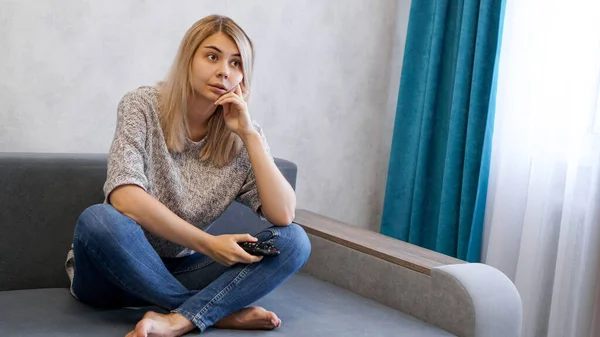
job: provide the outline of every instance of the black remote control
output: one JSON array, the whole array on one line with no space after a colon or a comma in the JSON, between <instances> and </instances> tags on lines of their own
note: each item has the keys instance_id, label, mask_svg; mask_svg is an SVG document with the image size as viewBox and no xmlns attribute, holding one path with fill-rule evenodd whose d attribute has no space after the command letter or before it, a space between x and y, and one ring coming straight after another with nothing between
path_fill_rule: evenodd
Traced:
<instances>
[{"instance_id":1,"label":"black remote control","mask_svg":"<svg viewBox=\"0 0 600 337\"><path fill-rule=\"evenodd\" d=\"M245 251L252 255L259 256L276 256L280 254L280 252L276 247L271 244L267 242L242 242L238 243Z\"/></svg>"}]
</instances>

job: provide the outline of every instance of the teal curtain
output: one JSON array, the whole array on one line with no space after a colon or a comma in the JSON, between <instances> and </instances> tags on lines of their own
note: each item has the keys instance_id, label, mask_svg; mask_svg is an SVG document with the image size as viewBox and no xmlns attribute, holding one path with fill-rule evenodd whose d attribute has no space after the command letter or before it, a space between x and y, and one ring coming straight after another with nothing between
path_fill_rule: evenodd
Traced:
<instances>
[{"instance_id":1,"label":"teal curtain","mask_svg":"<svg viewBox=\"0 0 600 337\"><path fill-rule=\"evenodd\" d=\"M493 127L494 85L504 4L503 0L439 0L433 1L413 0L410 15L393 136L381 228L383 234L471 262L480 261L483 222Z\"/></svg>"}]
</instances>

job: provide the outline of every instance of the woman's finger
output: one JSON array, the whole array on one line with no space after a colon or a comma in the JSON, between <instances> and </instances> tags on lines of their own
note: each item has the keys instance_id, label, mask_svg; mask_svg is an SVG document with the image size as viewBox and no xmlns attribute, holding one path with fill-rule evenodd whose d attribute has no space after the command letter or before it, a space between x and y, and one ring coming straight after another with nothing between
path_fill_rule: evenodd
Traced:
<instances>
[{"instance_id":1,"label":"woman's finger","mask_svg":"<svg viewBox=\"0 0 600 337\"><path fill-rule=\"evenodd\" d=\"M220 105L223 104L224 101L232 99L239 101L240 103L244 102L242 98L237 96L232 92L232 93L227 94L222 96L218 99L216 100L214 104L216 105Z\"/></svg>"},{"instance_id":2,"label":"woman's finger","mask_svg":"<svg viewBox=\"0 0 600 337\"><path fill-rule=\"evenodd\" d=\"M252 255L248 253L245 252L246 254L244 263L248 263L247 264L259 262L261 261L263 257L262 256L258 256Z\"/></svg>"},{"instance_id":3,"label":"woman's finger","mask_svg":"<svg viewBox=\"0 0 600 337\"><path fill-rule=\"evenodd\" d=\"M240 251L236 260L239 262L248 264L251 263L255 262L254 256L250 254L244 250L240 247L239 249Z\"/></svg>"},{"instance_id":4,"label":"woman's finger","mask_svg":"<svg viewBox=\"0 0 600 337\"><path fill-rule=\"evenodd\" d=\"M233 239L237 242L254 242L258 241L258 239L249 234L235 234L237 235L233 235Z\"/></svg>"},{"instance_id":5,"label":"woman's finger","mask_svg":"<svg viewBox=\"0 0 600 337\"><path fill-rule=\"evenodd\" d=\"M214 103L214 105L219 105L219 102L224 99L228 97L232 97L232 93L230 92L228 93L227 93L219 97Z\"/></svg>"},{"instance_id":6,"label":"woman's finger","mask_svg":"<svg viewBox=\"0 0 600 337\"><path fill-rule=\"evenodd\" d=\"M214 103L217 105L223 105L229 103L236 104L240 105L241 103L239 99L240 98L233 97L229 97L231 98L227 98L220 100L219 99L219 103Z\"/></svg>"},{"instance_id":7,"label":"woman's finger","mask_svg":"<svg viewBox=\"0 0 600 337\"><path fill-rule=\"evenodd\" d=\"M217 105L223 104L221 103L226 99L230 98L232 96L224 96L226 95L222 96L218 99L216 100L214 104Z\"/></svg>"}]
</instances>

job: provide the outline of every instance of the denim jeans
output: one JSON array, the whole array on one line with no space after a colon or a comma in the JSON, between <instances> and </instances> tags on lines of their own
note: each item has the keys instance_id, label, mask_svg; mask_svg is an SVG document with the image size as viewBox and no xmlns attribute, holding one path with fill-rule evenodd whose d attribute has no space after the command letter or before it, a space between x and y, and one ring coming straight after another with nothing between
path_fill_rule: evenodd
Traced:
<instances>
[{"instance_id":1,"label":"denim jeans","mask_svg":"<svg viewBox=\"0 0 600 337\"><path fill-rule=\"evenodd\" d=\"M239 263L229 267L218 264L208 257L199 253L180 258L161 258L147 240L139 224L107 204L98 204L90 207L83 212L77 222L74 233L74 254L75 272L73 282L73 292L80 301L97 307L124 307L154 305L184 316L196 325L201 332L222 318L253 303L270 292L300 269L307 261L311 248L307 235L299 225L293 223L284 227L270 227L254 236L261 241L270 240L282 252L277 257L265 257L259 263L245 264Z\"/></svg>"}]
</instances>

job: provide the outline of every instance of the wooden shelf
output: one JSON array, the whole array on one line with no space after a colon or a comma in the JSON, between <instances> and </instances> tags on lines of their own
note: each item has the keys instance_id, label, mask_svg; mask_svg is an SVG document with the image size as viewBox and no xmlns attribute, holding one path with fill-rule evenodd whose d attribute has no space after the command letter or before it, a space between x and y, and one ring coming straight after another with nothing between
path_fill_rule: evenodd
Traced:
<instances>
[{"instance_id":1,"label":"wooden shelf","mask_svg":"<svg viewBox=\"0 0 600 337\"><path fill-rule=\"evenodd\" d=\"M442 254L411 244L378 233L354 226L305 210L300 209L296 211L296 216L294 222L302 226L307 233L329 240L344 246L348 247L424 274L430 275L432 268L445 265L465 263L467 262Z\"/></svg>"}]
</instances>

